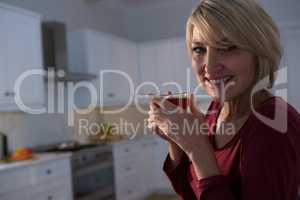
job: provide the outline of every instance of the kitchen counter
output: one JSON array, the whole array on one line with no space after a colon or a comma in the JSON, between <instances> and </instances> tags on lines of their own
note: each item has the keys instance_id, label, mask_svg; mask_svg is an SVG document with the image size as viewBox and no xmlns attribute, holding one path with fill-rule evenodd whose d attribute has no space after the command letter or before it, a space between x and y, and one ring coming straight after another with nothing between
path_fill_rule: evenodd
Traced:
<instances>
[{"instance_id":1,"label":"kitchen counter","mask_svg":"<svg viewBox=\"0 0 300 200\"><path fill-rule=\"evenodd\" d=\"M30 160L14 162L0 162L0 173L4 172L8 170L11 170L22 167L25 167L38 164L49 161L54 160L65 159L63 158L71 157L72 154L70 153L38 153L40 154L35 154L35 158Z\"/></svg>"}]
</instances>

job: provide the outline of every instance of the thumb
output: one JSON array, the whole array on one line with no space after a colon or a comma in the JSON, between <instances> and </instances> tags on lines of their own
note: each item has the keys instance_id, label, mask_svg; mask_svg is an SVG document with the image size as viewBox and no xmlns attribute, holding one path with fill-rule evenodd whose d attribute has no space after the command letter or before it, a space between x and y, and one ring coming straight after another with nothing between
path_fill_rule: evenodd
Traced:
<instances>
[{"instance_id":1,"label":"thumb","mask_svg":"<svg viewBox=\"0 0 300 200\"><path fill-rule=\"evenodd\" d=\"M195 97L193 93L190 93L188 97L188 102L189 108L191 113L197 116L202 117L203 117L203 113L199 111L197 107L197 103Z\"/></svg>"}]
</instances>

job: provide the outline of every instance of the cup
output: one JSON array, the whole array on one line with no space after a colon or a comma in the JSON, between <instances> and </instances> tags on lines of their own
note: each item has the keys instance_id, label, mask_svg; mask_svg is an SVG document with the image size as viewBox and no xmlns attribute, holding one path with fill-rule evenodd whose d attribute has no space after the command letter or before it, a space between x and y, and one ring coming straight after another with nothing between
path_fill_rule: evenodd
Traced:
<instances>
[{"instance_id":1,"label":"cup","mask_svg":"<svg viewBox=\"0 0 300 200\"><path fill-rule=\"evenodd\" d=\"M145 95L154 98L158 98L162 100L163 101L167 100L168 101L175 105L180 107L187 111L188 107L188 93L185 92L181 93L173 93L169 92L166 94L143 94ZM158 105L157 105L158 107L160 106Z\"/></svg>"},{"instance_id":2,"label":"cup","mask_svg":"<svg viewBox=\"0 0 300 200\"><path fill-rule=\"evenodd\" d=\"M165 97L166 99L167 100L173 104L182 108L185 110L189 109L188 108L188 94L186 93L179 93L175 94L169 94Z\"/></svg>"}]
</instances>

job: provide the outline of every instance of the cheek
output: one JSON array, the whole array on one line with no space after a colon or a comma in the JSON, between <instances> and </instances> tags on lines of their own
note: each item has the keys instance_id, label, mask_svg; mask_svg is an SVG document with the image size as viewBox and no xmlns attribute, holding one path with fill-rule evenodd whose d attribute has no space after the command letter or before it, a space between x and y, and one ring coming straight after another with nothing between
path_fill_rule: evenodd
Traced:
<instances>
[{"instance_id":1,"label":"cheek","mask_svg":"<svg viewBox=\"0 0 300 200\"><path fill-rule=\"evenodd\" d=\"M248 87L252 85L254 81L255 77L255 74L256 68L254 60L247 57L243 59L235 65L235 69L233 69L238 77L240 84L244 86L244 87Z\"/></svg>"},{"instance_id":2,"label":"cheek","mask_svg":"<svg viewBox=\"0 0 300 200\"><path fill-rule=\"evenodd\" d=\"M201 75L199 74L202 74L203 69L202 65L202 61L199 59L197 59L193 58L191 64L192 64L192 68L194 72L197 77Z\"/></svg>"}]
</instances>

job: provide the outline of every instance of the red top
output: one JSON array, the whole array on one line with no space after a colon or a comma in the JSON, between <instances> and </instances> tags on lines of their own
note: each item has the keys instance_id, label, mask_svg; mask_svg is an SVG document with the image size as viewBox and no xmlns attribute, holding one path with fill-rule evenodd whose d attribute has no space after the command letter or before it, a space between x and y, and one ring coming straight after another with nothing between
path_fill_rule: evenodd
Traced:
<instances>
[{"instance_id":1,"label":"red top","mask_svg":"<svg viewBox=\"0 0 300 200\"><path fill-rule=\"evenodd\" d=\"M216 159L222 175L212 176L198 181L191 161L185 155L177 166L173 166L168 154L163 169L170 180L176 193L177 193L181 200L284 200L295 200L297 196L297 189L300 182L300 116L296 110L282 99L278 97L272 97L260 105L256 110L261 114L272 119L274 118L275 103L276 101L276 117L280 116L284 116L284 112L287 113L287 130L284 134L272 128L258 119L253 112L242 127L236 134L231 141L221 148L216 148L213 133L216 129L211 125L215 123L221 107L217 102L212 102L208 111L216 111L215 114L207 114L205 120L211 127L210 140L213 146ZM279 118L282 123L284 119Z\"/></svg>"}]
</instances>

